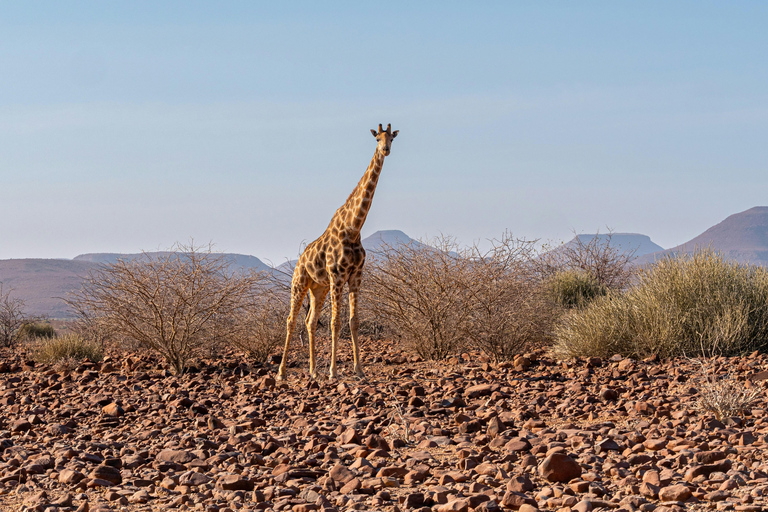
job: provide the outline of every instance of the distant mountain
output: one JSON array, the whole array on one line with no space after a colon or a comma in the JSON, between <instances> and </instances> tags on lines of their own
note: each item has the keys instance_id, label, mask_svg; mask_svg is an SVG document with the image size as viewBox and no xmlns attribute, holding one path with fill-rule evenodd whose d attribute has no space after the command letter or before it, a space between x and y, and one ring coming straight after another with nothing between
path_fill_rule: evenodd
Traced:
<instances>
[{"instance_id":1,"label":"distant mountain","mask_svg":"<svg viewBox=\"0 0 768 512\"><path fill-rule=\"evenodd\" d=\"M12 288L14 297L24 300L26 305L26 312L31 315L44 315L51 318L68 318L74 315L63 299L70 293L79 289L85 276L91 271L105 264L113 264L119 260L129 261L145 256L159 256L168 253L160 252L127 254L113 253L94 253L80 255L71 260L63 259L20 259L0 260L0 279L6 291ZM272 271L273 269L254 256L227 253L223 255L230 264L232 269L239 270Z\"/></svg>"},{"instance_id":2,"label":"distant mountain","mask_svg":"<svg viewBox=\"0 0 768 512\"><path fill-rule=\"evenodd\" d=\"M610 234L580 234L564 245L567 247L576 245L578 240L584 245L589 244L593 239L598 238L602 243L606 243L610 240L610 246L616 248L623 252L634 252L634 256L638 258L642 256L664 250L663 248L652 241L649 236L635 233L612 233Z\"/></svg>"},{"instance_id":3,"label":"distant mountain","mask_svg":"<svg viewBox=\"0 0 768 512\"><path fill-rule=\"evenodd\" d=\"M759 206L734 214L687 242L667 250L647 255L640 259L639 262L646 263L668 255L689 254L697 249L710 248L719 252L727 258L742 263L748 263L756 265L768 266L768 206Z\"/></svg>"},{"instance_id":4,"label":"distant mountain","mask_svg":"<svg viewBox=\"0 0 768 512\"><path fill-rule=\"evenodd\" d=\"M376 253L382 253L386 248L395 247L399 245L405 245L414 244L418 246L423 245L422 243L409 237L407 234L399 230L380 230L362 240L363 246L367 252Z\"/></svg>"},{"instance_id":5,"label":"distant mountain","mask_svg":"<svg viewBox=\"0 0 768 512\"><path fill-rule=\"evenodd\" d=\"M66 318L73 315L63 298L69 293L80 288L83 277L91 270L98 267L97 263L86 261L47 259L11 259L9 260L0 260L0 280L3 284L4 291L13 290L12 296L24 300L26 304L26 312L31 315L43 315L53 318Z\"/></svg>"},{"instance_id":6,"label":"distant mountain","mask_svg":"<svg viewBox=\"0 0 768 512\"><path fill-rule=\"evenodd\" d=\"M161 251L159 252L133 253L129 254L111 253L90 253L79 255L74 258L75 261L84 261L102 264L113 264L120 260L129 261L144 257L155 257L167 255L168 251ZM268 271L272 268L254 256L230 253L225 253L224 256L229 263L233 268L240 269L262 271Z\"/></svg>"}]
</instances>

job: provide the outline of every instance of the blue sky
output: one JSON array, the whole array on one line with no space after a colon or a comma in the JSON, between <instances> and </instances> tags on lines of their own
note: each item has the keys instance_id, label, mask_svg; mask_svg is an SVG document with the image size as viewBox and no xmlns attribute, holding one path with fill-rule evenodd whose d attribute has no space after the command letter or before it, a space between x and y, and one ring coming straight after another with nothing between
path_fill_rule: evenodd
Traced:
<instances>
[{"instance_id":1,"label":"blue sky","mask_svg":"<svg viewBox=\"0 0 768 512\"><path fill-rule=\"evenodd\" d=\"M499 236L506 229L521 237L558 241L600 229L644 233L665 248L684 242L729 215L768 202L768 65L768 4L757 2L386 2L0 2L0 247L0 257L72 257L83 252L130 252L166 248L179 241L213 242L219 250L251 254L279 263L322 233L336 208L342 204L366 168L376 145L368 130L386 122L401 131L387 160L363 236L380 229L400 229L416 238L449 234L466 243Z\"/></svg>"}]
</instances>

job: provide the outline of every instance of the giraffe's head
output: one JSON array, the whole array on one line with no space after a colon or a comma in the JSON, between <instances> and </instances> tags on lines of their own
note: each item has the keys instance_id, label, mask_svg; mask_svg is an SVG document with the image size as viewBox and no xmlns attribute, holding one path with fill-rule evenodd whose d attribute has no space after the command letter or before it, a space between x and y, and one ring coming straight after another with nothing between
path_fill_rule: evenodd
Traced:
<instances>
[{"instance_id":1,"label":"giraffe's head","mask_svg":"<svg viewBox=\"0 0 768 512\"><path fill-rule=\"evenodd\" d=\"M392 141L398 134L398 130L392 131L391 128L391 124L387 124L387 129L383 131L382 124L379 124L378 131L371 129L371 132L378 142L377 148L384 156L388 156L390 152Z\"/></svg>"}]
</instances>

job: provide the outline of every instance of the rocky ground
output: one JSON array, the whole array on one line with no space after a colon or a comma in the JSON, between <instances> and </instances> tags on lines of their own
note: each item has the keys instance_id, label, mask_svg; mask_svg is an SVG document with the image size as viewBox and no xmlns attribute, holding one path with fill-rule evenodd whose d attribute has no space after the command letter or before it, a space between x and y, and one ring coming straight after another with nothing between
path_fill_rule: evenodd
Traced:
<instances>
[{"instance_id":1,"label":"rocky ground","mask_svg":"<svg viewBox=\"0 0 768 512\"><path fill-rule=\"evenodd\" d=\"M303 368L291 367L287 384L274 381L276 366L250 367L231 356L183 377L172 375L150 356L116 355L99 364L83 364L71 371L32 364L21 355L5 351L0 358L0 510L188 510L215 511L288 510L298 512L317 510L447 511L542 510L573 511L768 510L768 464L764 461L768 428L763 389L768 359L761 355L720 361L719 369L741 379L740 389L759 389L760 397L743 417L716 418L697 410L697 399L708 384L700 366L691 361L634 361L620 357L560 362L539 351L496 366L473 354L442 363L423 362L407 357L388 344L368 345L367 380L309 381ZM341 366L350 374L348 361Z\"/></svg>"}]
</instances>

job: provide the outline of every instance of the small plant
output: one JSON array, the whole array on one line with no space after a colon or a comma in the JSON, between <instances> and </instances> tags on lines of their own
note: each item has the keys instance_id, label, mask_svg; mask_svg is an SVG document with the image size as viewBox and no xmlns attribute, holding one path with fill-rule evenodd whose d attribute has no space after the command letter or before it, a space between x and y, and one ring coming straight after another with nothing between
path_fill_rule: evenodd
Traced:
<instances>
[{"instance_id":1,"label":"small plant","mask_svg":"<svg viewBox=\"0 0 768 512\"><path fill-rule=\"evenodd\" d=\"M25 318L24 309L25 311L25 303L22 299L11 297L12 290L4 291L2 283L0 281L0 344L6 347L10 347L15 339L19 328L23 325Z\"/></svg>"},{"instance_id":2,"label":"small plant","mask_svg":"<svg viewBox=\"0 0 768 512\"><path fill-rule=\"evenodd\" d=\"M392 397L392 408L388 416L388 423L386 427L387 433L394 439L399 439L406 445L412 445L413 441L409 423L403 412L400 402L395 394L390 389L390 393Z\"/></svg>"},{"instance_id":3,"label":"small plant","mask_svg":"<svg viewBox=\"0 0 768 512\"><path fill-rule=\"evenodd\" d=\"M706 413L713 413L718 420L734 416L742 416L762 395L762 390L758 387L746 388L744 383L738 380L732 372L728 372L722 375L717 375L713 370L710 365L701 361L697 361L701 367L700 375L701 381L699 388L699 397L696 403L697 408Z\"/></svg>"},{"instance_id":4,"label":"small plant","mask_svg":"<svg viewBox=\"0 0 768 512\"><path fill-rule=\"evenodd\" d=\"M40 338L52 338L56 336L56 331L52 325L46 322L41 322L27 321L19 329L17 333L17 338L20 340L34 340Z\"/></svg>"},{"instance_id":5,"label":"small plant","mask_svg":"<svg viewBox=\"0 0 768 512\"><path fill-rule=\"evenodd\" d=\"M612 242L613 233L609 230L607 234L601 235L599 232L593 236L583 235L576 235L571 242L543 253L537 261L537 265L541 273L545 275L553 275L563 271L570 271L589 275L600 286L610 290L619 290L626 289L634 279L635 267L633 263L636 257L635 250L626 250Z\"/></svg>"},{"instance_id":6,"label":"small plant","mask_svg":"<svg viewBox=\"0 0 768 512\"><path fill-rule=\"evenodd\" d=\"M570 269L557 272L548 279L545 286L550 297L556 304L565 308L574 308L583 307L598 297L606 295L608 289L589 273L584 271Z\"/></svg>"},{"instance_id":7,"label":"small plant","mask_svg":"<svg viewBox=\"0 0 768 512\"><path fill-rule=\"evenodd\" d=\"M101 346L76 334L67 334L61 337L43 338L36 339L36 346L33 353L33 359L39 363L52 364L66 364L73 360L78 362L87 359L93 362L97 362L103 359L103 352Z\"/></svg>"}]
</instances>

